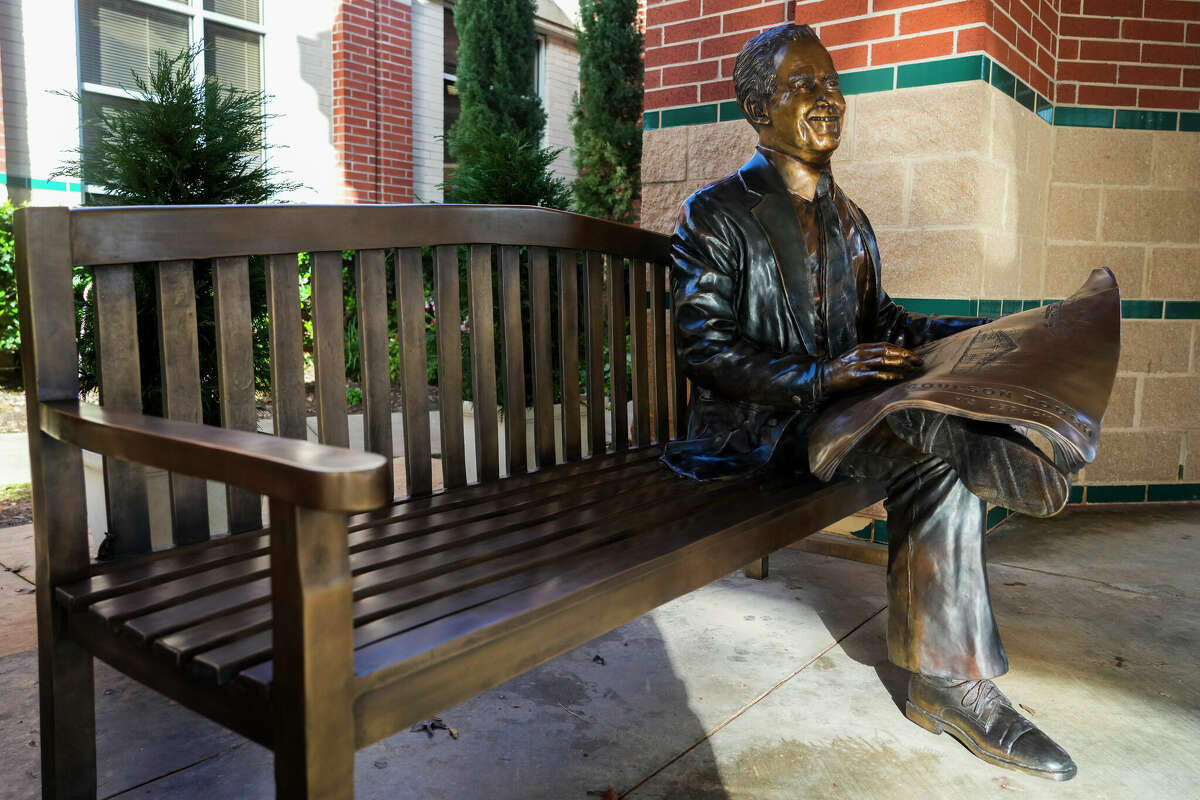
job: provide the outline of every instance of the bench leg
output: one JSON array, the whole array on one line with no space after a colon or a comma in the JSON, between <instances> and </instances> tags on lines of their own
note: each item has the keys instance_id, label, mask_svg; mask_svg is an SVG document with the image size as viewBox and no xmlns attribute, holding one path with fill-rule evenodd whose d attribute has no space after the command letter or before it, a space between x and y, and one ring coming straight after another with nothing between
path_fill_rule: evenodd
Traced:
<instances>
[{"instance_id":1,"label":"bench leg","mask_svg":"<svg viewBox=\"0 0 1200 800\"><path fill-rule=\"evenodd\" d=\"M745 577L758 580L762 580L767 578L769 573L769 556L764 556L759 560L752 562L744 568L744 573Z\"/></svg>"},{"instance_id":2,"label":"bench leg","mask_svg":"<svg viewBox=\"0 0 1200 800\"><path fill-rule=\"evenodd\" d=\"M277 798L291 800L353 800L355 734L351 687L353 660L352 601L345 515L300 508L272 500L270 505L274 667L273 698L275 722L275 774Z\"/></svg>"},{"instance_id":3,"label":"bench leg","mask_svg":"<svg viewBox=\"0 0 1200 800\"><path fill-rule=\"evenodd\" d=\"M93 661L90 654L61 634L61 630L39 631L39 681L42 793L43 800L94 800L97 792ZM45 626L39 622L39 628L60 628L58 621L51 620Z\"/></svg>"}]
</instances>

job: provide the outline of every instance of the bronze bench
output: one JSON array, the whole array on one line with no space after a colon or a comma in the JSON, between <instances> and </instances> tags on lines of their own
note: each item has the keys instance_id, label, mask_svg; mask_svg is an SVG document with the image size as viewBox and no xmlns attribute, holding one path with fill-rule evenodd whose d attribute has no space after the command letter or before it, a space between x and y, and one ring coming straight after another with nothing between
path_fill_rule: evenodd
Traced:
<instances>
[{"instance_id":1,"label":"bronze bench","mask_svg":"<svg viewBox=\"0 0 1200 800\"><path fill-rule=\"evenodd\" d=\"M667 358L666 236L545 208L454 206L260 207L25 209L17 213L17 250L36 533L43 797L94 798L96 790L92 656L274 751L278 798L351 798L354 751L450 707L823 527L879 499L877 486L847 482L829 485L774 476L702 485L679 479L657 464L662 443L680 431L686 389ZM256 432L248 263L266 256L274 438ZM153 275L165 418L142 415L133 276L138 269ZM343 331L343 251L354 250L364 400L364 450L349 449ZM72 271L89 266L94 280L101 406L80 401ZM387 272L394 269L395 334L399 339L406 497L394 498ZM311 252L317 444L308 439L297 257ZM111 559L96 559L86 520L83 449L103 455ZM467 266L476 482L468 483L459 310L460 258ZM197 325L215 326L221 427L202 424ZM437 330L440 454L433 453L426 372L425 280L430 277L441 322ZM171 547L152 552L145 466L170 471ZM212 269L213 319L198 319L193 271ZM206 479L226 484L226 518L210 524ZM584 379L561 381L561 423L555 420L554 370ZM433 491L433 458L440 459L445 490ZM526 405L532 406L533 441L526 443ZM264 528L261 496L269 501L269 526Z\"/></svg>"}]
</instances>

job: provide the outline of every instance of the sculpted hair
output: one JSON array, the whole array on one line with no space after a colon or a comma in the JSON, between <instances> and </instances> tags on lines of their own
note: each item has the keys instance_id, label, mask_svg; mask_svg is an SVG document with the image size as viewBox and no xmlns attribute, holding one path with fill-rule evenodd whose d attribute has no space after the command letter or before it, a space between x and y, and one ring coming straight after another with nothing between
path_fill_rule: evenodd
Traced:
<instances>
[{"instance_id":1,"label":"sculpted hair","mask_svg":"<svg viewBox=\"0 0 1200 800\"><path fill-rule=\"evenodd\" d=\"M810 26L788 23L768 29L748 41L735 60L733 79L737 102L746 118L750 119L747 103L757 101L764 105L777 87L774 59L776 52L789 41L818 37Z\"/></svg>"}]
</instances>

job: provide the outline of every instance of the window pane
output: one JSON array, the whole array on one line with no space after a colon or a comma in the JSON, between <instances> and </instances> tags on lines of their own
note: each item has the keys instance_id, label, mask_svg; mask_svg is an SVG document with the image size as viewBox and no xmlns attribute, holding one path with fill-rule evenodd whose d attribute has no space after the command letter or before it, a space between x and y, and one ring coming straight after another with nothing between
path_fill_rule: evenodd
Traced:
<instances>
[{"instance_id":1,"label":"window pane","mask_svg":"<svg viewBox=\"0 0 1200 800\"><path fill-rule=\"evenodd\" d=\"M204 0L204 9L256 23L260 23L260 0Z\"/></svg>"},{"instance_id":2,"label":"window pane","mask_svg":"<svg viewBox=\"0 0 1200 800\"><path fill-rule=\"evenodd\" d=\"M216 78L221 85L229 85L241 90L254 92L262 89L261 62L261 37L257 34L239 30L213 23L205 23L205 73Z\"/></svg>"},{"instance_id":3,"label":"window pane","mask_svg":"<svg viewBox=\"0 0 1200 800\"><path fill-rule=\"evenodd\" d=\"M134 88L133 74L145 78L154 62L155 51L161 50L173 56L189 46L189 20L187 16L124 0L80 0L80 47L82 80L87 82L122 88Z\"/></svg>"}]
</instances>

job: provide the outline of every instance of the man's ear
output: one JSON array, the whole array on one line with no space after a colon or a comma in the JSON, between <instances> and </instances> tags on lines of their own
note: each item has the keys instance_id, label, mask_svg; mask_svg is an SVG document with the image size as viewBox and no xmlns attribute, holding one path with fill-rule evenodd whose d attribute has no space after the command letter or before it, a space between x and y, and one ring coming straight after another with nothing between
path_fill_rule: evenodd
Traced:
<instances>
[{"instance_id":1,"label":"man's ear","mask_svg":"<svg viewBox=\"0 0 1200 800\"><path fill-rule=\"evenodd\" d=\"M766 108L766 104L760 97L751 97L746 100L743 108L743 112L750 123L756 127L758 127L770 124L770 119Z\"/></svg>"}]
</instances>

